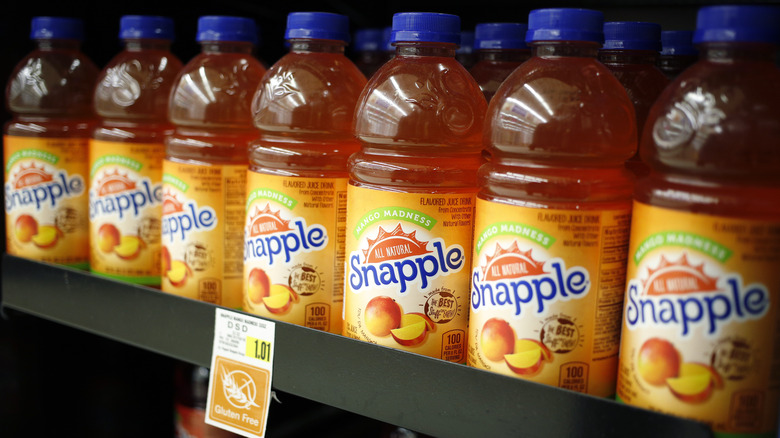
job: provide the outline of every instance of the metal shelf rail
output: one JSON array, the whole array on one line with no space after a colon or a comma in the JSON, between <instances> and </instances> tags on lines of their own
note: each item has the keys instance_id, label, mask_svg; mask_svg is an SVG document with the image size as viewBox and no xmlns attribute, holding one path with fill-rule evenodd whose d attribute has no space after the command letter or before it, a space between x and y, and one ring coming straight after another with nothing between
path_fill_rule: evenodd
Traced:
<instances>
[{"instance_id":1,"label":"metal shelf rail","mask_svg":"<svg viewBox=\"0 0 780 438\"><path fill-rule=\"evenodd\" d=\"M281 322L276 322L276 356L274 362L274 388L345 410L435 436L446 437L506 436L519 437L665 437L710 438L712 433L705 426L695 422L636 408L607 400L504 376L411 353L396 350ZM173 296L156 290L98 277L86 272L25 260L4 254L2 261L2 305L127 344L198 365L209 366L214 332L215 305Z\"/></svg>"}]
</instances>

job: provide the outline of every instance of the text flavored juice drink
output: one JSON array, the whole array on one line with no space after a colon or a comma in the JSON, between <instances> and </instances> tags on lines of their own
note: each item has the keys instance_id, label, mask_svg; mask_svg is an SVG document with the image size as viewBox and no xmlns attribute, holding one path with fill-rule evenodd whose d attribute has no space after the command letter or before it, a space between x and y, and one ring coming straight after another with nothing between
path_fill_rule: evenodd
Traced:
<instances>
[{"instance_id":1,"label":"text flavored juice drink","mask_svg":"<svg viewBox=\"0 0 780 438\"><path fill-rule=\"evenodd\" d=\"M780 130L780 73L773 61L780 38L780 7L719 6L700 9L695 37L702 59L680 75L664 92L651 110L641 144L643 160L652 167L651 175L637 183L630 242L617 394L622 402L706 422L721 437L775 437L780 383L780 269L780 151L776 148Z\"/></svg>"},{"instance_id":2,"label":"text flavored juice drink","mask_svg":"<svg viewBox=\"0 0 780 438\"><path fill-rule=\"evenodd\" d=\"M251 102L265 69L251 54L258 33L253 20L239 17L207 16L198 20L198 40L202 46L202 52L185 65L173 88L169 109L169 118L176 126L176 132L166 141L166 158L163 163L162 290L168 292L233 308L240 308L242 300L243 248L243 225L245 213L248 144L258 136L252 123Z\"/></svg>"},{"instance_id":3,"label":"text flavored juice drink","mask_svg":"<svg viewBox=\"0 0 780 438\"><path fill-rule=\"evenodd\" d=\"M165 153L164 139L174 131L167 118L167 105L171 87L183 64L168 51L173 35L173 22L170 18L149 16L125 16L120 19L120 38L125 42L125 49L109 62L99 78L95 93L95 110L102 119L90 142L90 210L91 270L97 274L135 283L159 287L161 263L162 163Z\"/></svg>"},{"instance_id":4,"label":"text flavored juice drink","mask_svg":"<svg viewBox=\"0 0 780 438\"><path fill-rule=\"evenodd\" d=\"M350 159L351 180L348 190L345 303L345 336L460 363L465 361L470 253L477 171L481 154L481 134L486 103L479 87L454 57L459 35L460 20L457 16L431 13L403 13L394 15L392 39L396 46L396 56L374 75L361 96L355 119L355 132L363 148Z\"/></svg>"},{"instance_id":5,"label":"text flavored juice drink","mask_svg":"<svg viewBox=\"0 0 780 438\"><path fill-rule=\"evenodd\" d=\"M481 23L476 25L475 34L475 47L478 61L469 71L479 85L484 94L487 101L491 100L496 91L506 78L523 62L530 58L531 51L525 42L525 36L527 29L527 23Z\"/></svg>"},{"instance_id":6,"label":"text flavored juice drink","mask_svg":"<svg viewBox=\"0 0 780 438\"><path fill-rule=\"evenodd\" d=\"M623 163L637 148L633 109L625 89L596 58L602 35L602 14L594 10L546 9L531 11L527 39L535 54L508 77L489 105L486 121L485 141L493 159L480 169L480 190L476 204L468 363L475 367L598 396L614 395L626 256L631 209L631 177Z\"/></svg>"},{"instance_id":7,"label":"text flavored juice drink","mask_svg":"<svg viewBox=\"0 0 780 438\"><path fill-rule=\"evenodd\" d=\"M609 22L604 24L605 42L599 53L599 60L606 65L625 88L634 106L636 118L636 123L638 135L642 133L650 108L670 81L656 66L657 61L661 47L661 26L655 23L641 22ZM645 176L649 171L637 152L625 165L637 176Z\"/></svg>"},{"instance_id":8,"label":"text flavored juice drink","mask_svg":"<svg viewBox=\"0 0 780 438\"><path fill-rule=\"evenodd\" d=\"M355 105L366 81L355 65L344 56L344 48L349 37L349 22L345 15L302 12L288 15L286 38L291 44L291 51L272 66L259 86L253 105L255 127L260 128L260 139L250 146L250 170L248 174L247 203L245 230L244 291L244 310L267 317L340 334L342 330L342 314L347 185L348 181L347 160L360 146L351 131Z\"/></svg>"},{"instance_id":9,"label":"text flavored juice drink","mask_svg":"<svg viewBox=\"0 0 780 438\"><path fill-rule=\"evenodd\" d=\"M38 47L18 64L11 75L6 91L7 104L14 118L5 125L4 139L6 246L9 254L22 257L86 269L89 263L89 235L87 181L88 177L88 140L94 125L92 94L98 69L79 49L83 34L82 22L77 18L37 17L32 20L31 37Z\"/></svg>"}]
</instances>

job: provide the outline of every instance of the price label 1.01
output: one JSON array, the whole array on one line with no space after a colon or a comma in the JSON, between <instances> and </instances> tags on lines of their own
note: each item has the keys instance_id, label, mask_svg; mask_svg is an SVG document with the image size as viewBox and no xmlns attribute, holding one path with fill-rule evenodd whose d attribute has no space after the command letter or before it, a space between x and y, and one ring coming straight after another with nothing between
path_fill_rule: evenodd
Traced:
<instances>
[{"instance_id":1,"label":"price label 1.01","mask_svg":"<svg viewBox=\"0 0 780 438\"><path fill-rule=\"evenodd\" d=\"M245 355L250 358L260 360L266 362L270 362L271 358L271 342L259 339L247 335Z\"/></svg>"},{"instance_id":2,"label":"price label 1.01","mask_svg":"<svg viewBox=\"0 0 780 438\"><path fill-rule=\"evenodd\" d=\"M215 308L215 328L205 422L209 424L249 438L264 438L268 413L272 379L275 341L275 323L255 317L221 308Z\"/></svg>"}]
</instances>

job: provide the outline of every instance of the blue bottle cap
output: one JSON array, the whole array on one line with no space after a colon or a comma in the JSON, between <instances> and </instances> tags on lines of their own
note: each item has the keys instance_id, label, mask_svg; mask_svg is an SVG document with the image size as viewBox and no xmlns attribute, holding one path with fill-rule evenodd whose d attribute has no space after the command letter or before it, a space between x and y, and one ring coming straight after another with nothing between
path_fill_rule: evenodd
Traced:
<instances>
[{"instance_id":1,"label":"blue bottle cap","mask_svg":"<svg viewBox=\"0 0 780 438\"><path fill-rule=\"evenodd\" d=\"M538 41L588 41L603 43L603 14L599 11L582 9L556 8L554 9L539 9L531 11L529 15L528 31L525 39L527 43Z\"/></svg>"},{"instance_id":2,"label":"blue bottle cap","mask_svg":"<svg viewBox=\"0 0 780 438\"><path fill-rule=\"evenodd\" d=\"M468 54L473 53L474 49L475 35L475 31L461 31L460 36L460 43L456 53L463 54Z\"/></svg>"},{"instance_id":3,"label":"blue bottle cap","mask_svg":"<svg viewBox=\"0 0 780 438\"><path fill-rule=\"evenodd\" d=\"M198 28L196 41L200 42L205 41L222 41L249 42L256 45L258 39L257 28L254 20L249 18L228 16L201 16L198 21Z\"/></svg>"},{"instance_id":4,"label":"blue bottle cap","mask_svg":"<svg viewBox=\"0 0 780 438\"><path fill-rule=\"evenodd\" d=\"M392 35L392 26L389 26L383 29L383 46L385 51L393 51L395 50L393 46Z\"/></svg>"},{"instance_id":5,"label":"blue bottle cap","mask_svg":"<svg viewBox=\"0 0 780 438\"><path fill-rule=\"evenodd\" d=\"M347 16L332 13L316 12L295 12L288 15L285 35L285 39L313 39L334 40L350 42L349 25L349 20Z\"/></svg>"},{"instance_id":6,"label":"blue bottle cap","mask_svg":"<svg viewBox=\"0 0 780 438\"><path fill-rule=\"evenodd\" d=\"M402 41L413 42L435 42L460 44L460 18L456 15L436 13L398 13L393 16L391 43Z\"/></svg>"},{"instance_id":7,"label":"blue bottle cap","mask_svg":"<svg viewBox=\"0 0 780 438\"><path fill-rule=\"evenodd\" d=\"M120 39L151 39L174 40L174 21L167 17L155 16L125 15L120 18L120 30L119 35Z\"/></svg>"},{"instance_id":8,"label":"blue bottle cap","mask_svg":"<svg viewBox=\"0 0 780 438\"><path fill-rule=\"evenodd\" d=\"M693 31L684 30L680 31L662 31L661 35L662 48L661 55L697 55L697 51L693 45Z\"/></svg>"},{"instance_id":9,"label":"blue bottle cap","mask_svg":"<svg viewBox=\"0 0 780 438\"><path fill-rule=\"evenodd\" d=\"M662 47L661 44L661 26L655 23L643 22L608 22L604 24L604 37L605 41L602 49L607 50L629 50L660 51Z\"/></svg>"},{"instance_id":10,"label":"blue bottle cap","mask_svg":"<svg viewBox=\"0 0 780 438\"><path fill-rule=\"evenodd\" d=\"M525 37L528 27L526 23L481 23L476 25L475 34L475 49L529 49L525 41Z\"/></svg>"},{"instance_id":11,"label":"blue bottle cap","mask_svg":"<svg viewBox=\"0 0 780 438\"><path fill-rule=\"evenodd\" d=\"M82 20L76 18L62 17L48 17L43 16L39 17L34 17L31 22L31 28L30 39L69 39L82 41L84 38L84 30Z\"/></svg>"},{"instance_id":12,"label":"blue bottle cap","mask_svg":"<svg viewBox=\"0 0 780 438\"><path fill-rule=\"evenodd\" d=\"M355 51L377 51L382 50L384 38L383 37L383 30L379 28L371 28L367 29L361 29L355 32L353 39L353 47Z\"/></svg>"},{"instance_id":13,"label":"blue bottle cap","mask_svg":"<svg viewBox=\"0 0 780 438\"><path fill-rule=\"evenodd\" d=\"M697 20L697 28L694 34L693 42L696 44L704 42L757 42L780 43L780 7L772 6L747 6L726 5L718 6L703 7L698 11Z\"/></svg>"}]
</instances>

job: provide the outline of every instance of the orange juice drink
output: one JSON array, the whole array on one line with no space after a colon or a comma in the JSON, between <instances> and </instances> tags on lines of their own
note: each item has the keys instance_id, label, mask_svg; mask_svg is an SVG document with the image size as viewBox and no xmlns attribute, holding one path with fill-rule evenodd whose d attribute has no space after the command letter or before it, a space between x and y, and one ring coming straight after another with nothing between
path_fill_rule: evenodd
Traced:
<instances>
[{"instance_id":1,"label":"orange juice drink","mask_svg":"<svg viewBox=\"0 0 780 438\"><path fill-rule=\"evenodd\" d=\"M718 437L776 437L780 391L780 209L780 152L776 146L780 131L780 74L773 59L780 42L780 7L718 6L700 9L694 39L702 58L670 84L651 109L641 143L641 155L653 172L637 183L630 241L617 392L618 399L630 404L707 423Z\"/></svg>"},{"instance_id":2,"label":"orange juice drink","mask_svg":"<svg viewBox=\"0 0 780 438\"><path fill-rule=\"evenodd\" d=\"M345 313L344 335L357 339L460 363L465 362L470 254L477 169L481 162L481 135L486 102L477 84L455 57L461 21L454 15L423 13L400 13L393 17L393 38L397 54L372 77L361 96L355 116L355 132L363 148L350 158L346 237Z\"/></svg>"},{"instance_id":3,"label":"orange juice drink","mask_svg":"<svg viewBox=\"0 0 780 438\"><path fill-rule=\"evenodd\" d=\"M99 275L148 286L159 286L161 265L162 163L165 153L164 139L174 131L167 118L167 102L171 87L182 65L169 49L173 34L173 22L170 18L151 16L123 16L120 20L120 36L126 48L110 61L99 77L94 99L96 112L101 119L90 143L90 211L91 271Z\"/></svg>"},{"instance_id":4,"label":"orange juice drink","mask_svg":"<svg viewBox=\"0 0 780 438\"><path fill-rule=\"evenodd\" d=\"M631 209L632 177L623 165L637 148L633 107L623 86L596 58L602 36L602 14L597 11L573 9L541 9L530 13L527 39L535 54L506 79L490 103L486 119L486 146L493 159L480 169L480 191L477 199L472 266L468 362L470 366L588 394L606 396L614 395L626 256Z\"/></svg>"},{"instance_id":5,"label":"orange juice drink","mask_svg":"<svg viewBox=\"0 0 780 438\"><path fill-rule=\"evenodd\" d=\"M661 47L661 26L655 23L641 22L609 22L604 24L605 42L599 53L599 59L615 76L625 88L634 106L638 136L642 133L650 108L670 81L656 65ZM645 176L649 171L648 166L641 162L638 152L625 164L636 176Z\"/></svg>"},{"instance_id":6,"label":"orange juice drink","mask_svg":"<svg viewBox=\"0 0 780 438\"><path fill-rule=\"evenodd\" d=\"M477 62L469 71L479 85L488 103L504 80L521 64L531 57L531 51L525 42L525 35L527 31L527 23L479 23L475 29L475 48L477 56Z\"/></svg>"},{"instance_id":7,"label":"orange juice drink","mask_svg":"<svg viewBox=\"0 0 780 438\"><path fill-rule=\"evenodd\" d=\"M52 17L37 17L32 20L31 37L38 46L15 67L6 89L7 104L14 118L6 124L4 136L6 247L9 254L36 260L87 269L89 262L88 143L95 122L92 107L92 95L98 69L80 50L80 43L83 38L83 24L79 19Z\"/></svg>"},{"instance_id":8,"label":"orange juice drink","mask_svg":"<svg viewBox=\"0 0 780 438\"><path fill-rule=\"evenodd\" d=\"M243 228L246 194L246 176L248 165L248 144L259 135L252 124L251 101L266 68L250 54L258 36L254 21L243 17L207 16L199 18L197 39L202 44L202 52L185 65L177 79L170 96L169 117L177 129L166 141L166 157L163 163L163 208L161 266L163 291L232 308L240 308L242 301L243 247Z\"/></svg>"},{"instance_id":9,"label":"orange juice drink","mask_svg":"<svg viewBox=\"0 0 780 438\"><path fill-rule=\"evenodd\" d=\"M246 207L244 267L244 310L266 317L334 333L342 332L342 314L347 183L347 158L361 147L352 134L352 122L355 105L366 81L355 65L344 56L344 48L349 38L349 22L347 16L318 12L299 12L288 15L286 37L291 45L290 52L271 67L258 88L253 105L255 126L260 130L260 138L251 144Z\"/></svg>"}]
</instances>

